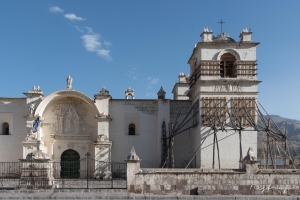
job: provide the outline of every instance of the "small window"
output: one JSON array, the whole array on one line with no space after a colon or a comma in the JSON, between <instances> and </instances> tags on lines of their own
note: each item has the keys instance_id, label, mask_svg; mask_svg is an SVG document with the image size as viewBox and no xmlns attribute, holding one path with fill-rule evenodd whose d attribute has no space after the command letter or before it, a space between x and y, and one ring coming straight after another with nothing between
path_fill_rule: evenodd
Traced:
<instances>
[{"instance_id":1,"label":"small window","mask_svg":"<svg viewBox=\"0 0 300 200\"><path fill-rule=\"evenodd\" d=\"M5 121L2 125L2 135L9 135L9 124L6 122Z\"/></svg>"},{"instance_id":2,"label":"small window","mask_svg":"<svg viewBox=\"0 0 300 200\"><path fill-rule=\"evenodd\" d=\"M130 124L129 127L129 135L135 135L136 134L135 131L135 125L134 124Z\"/></svg>"}]
</instances>

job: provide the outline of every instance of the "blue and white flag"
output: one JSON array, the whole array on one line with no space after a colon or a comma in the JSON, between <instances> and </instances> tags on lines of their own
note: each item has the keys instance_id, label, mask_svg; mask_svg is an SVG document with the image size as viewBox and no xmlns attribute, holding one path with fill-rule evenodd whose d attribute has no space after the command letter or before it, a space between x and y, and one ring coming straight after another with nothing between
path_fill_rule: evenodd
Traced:
<instances>
[{"instance_id":1,"label":"blue and white flag","mask_svg":"<svg viewBox=\"0 0 300 200\"><path fill-rule=\"evenodd\" d=\"M33 122L32 131L33 133L37 132L39 129L41 125L41 119L40 121L39 117Z\"/></svg>"}]
</instances>

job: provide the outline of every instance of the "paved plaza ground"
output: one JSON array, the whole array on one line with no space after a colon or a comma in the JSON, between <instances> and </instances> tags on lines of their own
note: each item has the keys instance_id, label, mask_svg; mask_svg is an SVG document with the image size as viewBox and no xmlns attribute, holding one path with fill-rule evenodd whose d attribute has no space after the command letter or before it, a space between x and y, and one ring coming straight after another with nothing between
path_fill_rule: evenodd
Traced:
<instances>
[{"instance_id":1,"label":"paved plaza ground","mask_svg":"<svg viewBox=\"0 0 300 200\"><path fill-rule=\"evenodd\" d=\"M149 195L128 193L126 190L117 189L111 190L107 189L97 190L75 190L57 189L55 190L0 190L0 199L186 199L195 200L193 199L206 200L230 200L234 199L239 200L285 200L300 200L300 196L276 196L266 195L262 196L258 195L253 196L229 195L219 196L187 195Z\"/></svg>"}]
</instances>

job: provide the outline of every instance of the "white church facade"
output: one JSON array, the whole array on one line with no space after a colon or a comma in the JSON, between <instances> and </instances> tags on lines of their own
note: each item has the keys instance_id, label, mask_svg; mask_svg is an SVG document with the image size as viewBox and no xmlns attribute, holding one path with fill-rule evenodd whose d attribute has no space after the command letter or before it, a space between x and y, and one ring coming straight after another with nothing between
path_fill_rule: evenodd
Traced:
<instances>
[{"instance_id":1,"label":"white church facade","mask_svg":"<svg viewBox=\"0 0 300 200\"><path fill-rule=\"evenodd\" d=\"M172 155L173 167L185 167L192 160L189 167L206 168L238 168L242 153L244 157L250 146L257 154L257 133L247 126L247 121L243 119L244 115L242 108L248 106L254 109L258 94L258 83L256 72L256 48L259 43L252 42L251 36L252 32L245 29L240 33L240 41L237 42L224 33L213 38L211 29L205 28L201 36L201 41L196 44L188 61L190 68L190 75L179 74L179 81L175 84L172 92L174 95L174 99L165 99L165 92L162 87L158 92L158 99L134 99L134 89L128 88L125 92L125 99L114 99L104 87L92 98L72 88L72 77L67 77L67 87L45 96L40 88L34 87L31 91L24 93L24 98L0 98L0 162L12 162L25 158L38 148L55 161L60 161L67 156L80 160L88 155L93 159L108 162L124 162L131 148L134 147L142 161L142 167L162 167ZM231 112L238 112L231 121L238 121L241 126L245 127L241 137L236 130L219 131L229 122L229 117ZM37 132L33 131L33 123L38 120L41 122ZM172 146L172 152L167 149L165 142ZM254 111L251 116L256 120ZM171 131L175 136L170 138ZM175 129L181 125L180 131ZM217 117L215 113L219 113Z\"/></svg>"}]
</instances>

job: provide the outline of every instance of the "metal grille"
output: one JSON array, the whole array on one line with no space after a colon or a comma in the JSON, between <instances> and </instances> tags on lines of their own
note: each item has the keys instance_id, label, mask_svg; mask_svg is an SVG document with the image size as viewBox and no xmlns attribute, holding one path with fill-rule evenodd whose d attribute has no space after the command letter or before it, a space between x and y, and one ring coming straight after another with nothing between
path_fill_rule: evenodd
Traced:
<instances>
[{"instance_id":1,"label":"metal grille","mask_svg":"<svg viewBox=\"0 0 300 200\"><path fill-rule=\"evenodd\" d=\"M0 162L0 189L16 189L20 188L35 189L39 188L48 189L54 188L77 189L127 189L127 178L126 174L127 170L127 163L106 162L98 161L88 157L85 158L77 161L70 161L64 160L60 162L54 162L50 161L46 162L41 162L36 160L30 159L20 162Z\"/></svg>"}]
</instances>

